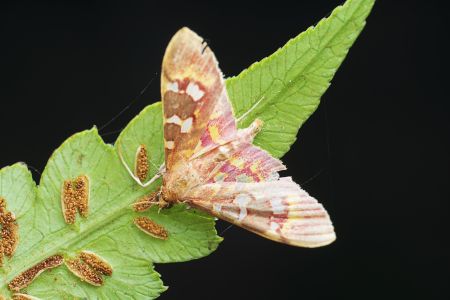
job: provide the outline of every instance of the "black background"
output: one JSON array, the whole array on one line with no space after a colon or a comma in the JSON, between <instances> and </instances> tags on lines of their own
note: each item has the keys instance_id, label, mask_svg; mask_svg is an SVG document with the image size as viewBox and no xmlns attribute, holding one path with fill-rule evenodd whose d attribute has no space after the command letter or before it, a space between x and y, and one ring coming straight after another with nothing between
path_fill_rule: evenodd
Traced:
<instances>
[{"instance_id":1,"label":"black background","mask_svg":"<svg viewBox=\"0 0 450 300\"><path fill-rule=\"evenodd\" d=\"M365 28L338 72L317 111L301 129L296 143L283 159L289 169L285 174L292 176L325 205L333 219L338 237L335 243L327 247L312 250L291 247L269 241L234 226L222 234L226 239L216 252L205 258L190 262L156 266L169 288L161 299L404 299L448 299L450 279L449 246L448 239L450 162L449 151L448 47L448 12L441 1L382 1L377 2ZM1 146L0 167L22 160L41 172L51 153L71 134L109 121L126 106L132 104L129 109L101 132L107 142L113 142L119 130L146 105L159 99L159 73L163 52L171 36L182 26L189 26L209 41L226 76L235 75L252 63L272 53L288 40L326 16L343 1L309 0L290 2L278 0L271 3L216 1L202 3L169 1L125 2L108 1L96 2L63 1L3 4L1 11L1 81L0 96ZM155 76L154 82L138 101L132 101L142 88ZM220 222L219 232L228 226Z\"/></svg>"}]
</instances>

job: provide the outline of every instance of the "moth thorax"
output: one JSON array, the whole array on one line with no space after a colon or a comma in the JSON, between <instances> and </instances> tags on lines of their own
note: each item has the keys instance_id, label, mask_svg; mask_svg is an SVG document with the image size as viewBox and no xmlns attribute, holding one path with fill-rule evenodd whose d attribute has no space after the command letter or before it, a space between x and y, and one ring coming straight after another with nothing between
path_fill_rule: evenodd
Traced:
<instances>
[{"instance_id":1,"label":"moth thorax","mask_svg":"<svg viewBox=\"0 0 450 300\"><path fill-rule=\"evenodd\" d=\"M176 202L180 201L179 196L175 189L168 189L167 187L163 186L161 189L161 194L160 196L162 201L163 201L169 204L178 203Z\"/></svg>"}]
</instances>

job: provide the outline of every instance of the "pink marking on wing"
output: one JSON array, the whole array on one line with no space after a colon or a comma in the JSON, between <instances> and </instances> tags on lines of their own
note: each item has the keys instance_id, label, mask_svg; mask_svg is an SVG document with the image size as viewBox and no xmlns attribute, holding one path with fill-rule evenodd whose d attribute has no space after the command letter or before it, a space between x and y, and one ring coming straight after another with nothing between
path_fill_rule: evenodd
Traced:
<instances>
[{"instance_id":1,"label":"pink marking on wing","mask_svg":"<svg viewBox=\"0 0 450 300\"><path fill-rule=\"evenodd\" d=\"M210 134L209 129L208 127L203 135L202 134L201 141L201 146L204 147L208 146L209 145L213 144L213 141Z\"/></svg>"},{"instance_id":2,"label":"pink marking on wing","mask_svg":"<svg viewBox=\"0 0 450 300\"><path fill-rule=\"evenodd\" d=\"M331 243L335 238L333 227L327 212L317 200L310 196L289 178L282 178L277 180L248 183L234 182L226 182L205 184L194 189L195 195L186 198L191 205L209 212L218 217L273 240L292 245L307 247L317 247ZM211 197L206 196L205 192L211 187L217 188L217 194Z\"/></svg>"},{"instance_id":3,"label":"pink marking on wing","mask_svg":"<svg viewBox=\"0 0 450 300\"><path fill-rule=\"evenodd\" d=\"M232 108L227 95L225 91L224 91L221 96L217 103L211 118L208 123L207 129L202 136L200 140L201 142L200 147L197 151L201 151L201 148L212 148L220 144L214 141L215 140L219 139L222 141L227 141L231 140L236 137L237 132L236 123L233 115Z\"/></svg>"},{"instance_id":4,"label":"pink marking on wing","mask_svg":"<svg viewBox=\"0 0 450 300\"><path fill-rule=\"evenodd\" d=\"M231 175L229 174L234 170L235 170L236 167L232 166L229 162L226 162L220 169L221 172L226 173L230 173L227 175Z\"/></svg>"},{"instance_id":5,"label":"pink marking on wing","mask_svg":"<svg viewBox=\"0 0 450 300\"><path fill-rule=\"evenodd\" d=\"M236 181L240 175L245 175L254 182L258 182L268 179L273 173L284 169L284 167L280 161L272 157L266 152L248 143L243 143L241 147L236 151L234 152L229 161L224 164L220 169L220 172L228 174L224 181L231 182ZM242 167L236 166L231 163L236 159L244 160L244 163Z\"/></svg>"},{"instance_id":6,"label":"pink marking on wing","mask_svg":"<svg viewBox=\"0 0 450 300\"><path fill-rule=\"evenodd\" d=\"M187 87L190 81L190 79L189 78L185 78L181 80L177 80L178 84L178 88L180 92L186 92Z\"/></svg>"}]
</instances>

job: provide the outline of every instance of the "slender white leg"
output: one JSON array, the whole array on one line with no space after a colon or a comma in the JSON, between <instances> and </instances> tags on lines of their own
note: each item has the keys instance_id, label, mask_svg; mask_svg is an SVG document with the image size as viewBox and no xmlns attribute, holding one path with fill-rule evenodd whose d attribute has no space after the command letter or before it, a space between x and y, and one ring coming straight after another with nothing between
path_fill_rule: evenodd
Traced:
<instances>
[{"instance_id":1,"label":"slender white leg","mask_svg":"<svg viewBox=\"0 0 450 300\"><path fill-rule=\"evenodd\" d=\"M142 187L146 187L153 183L155 181L159 178L161 177L165 170L165 164L162 164L159 169L158 171L150 180L143 184L141 184ZM139 178L138 180L140 181Z\"/></svg>"},{"instance_id":2,"label":"slender white leg","mask_svg":"<svg viewBox=\"0 0 450 300\"><path fill-rule=\"evenodd\" d=\"M121 162L129 174L134 180L137 184L144 188L147 187L159 178L165 170L165 166L163 163L160 167L158 171L153 178L151 178L148 182L144 183L141 182L141 181L133 172L129 167L125 161L122 154L120 144L118 144L118 154L121 161Z\"/></svg>"}]
</instances>

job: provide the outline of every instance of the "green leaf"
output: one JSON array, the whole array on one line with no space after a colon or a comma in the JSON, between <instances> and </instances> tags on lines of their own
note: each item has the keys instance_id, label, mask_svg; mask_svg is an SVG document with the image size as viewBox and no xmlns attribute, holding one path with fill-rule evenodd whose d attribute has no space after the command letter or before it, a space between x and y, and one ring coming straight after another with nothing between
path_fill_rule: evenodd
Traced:
<instances>
[{"instance_id":1,"label":"green leaf","mask_svg":"<svg viewBox=\"0 0 450 300\"><path fill-rule=\"evenodd\" d=\"M252 65L237 76L226 80L227 88L237 118L244 116L240 123L240 127L246 127L256 118L263 120L265 124L262 131L255 139L254 144L258 145L277 157L283 156L295 141L299 128L316 109L322 95L328 87L333 76L345 57L349 49L365 25L365 20L374 4L374 0L349 0L343 5L336 8L328 18L322 20L315 26L309 28L270 56Z\"/></svg>"},{"instance_id":2,"label":"green leaf","mask_svg":"<svg viewBox=\"0 0 450 300\"><path fill-rule=\"evenodd\" d=\"M69 259L76 257L81 251L90 251L107 261L113 269L112 277L103 276L104 282L99 288L79 279L64 265L45 271L26 288L20 291L45 299L126 299L155 298L166 289L152 264L186 261L206 256L216 249L221 240L214 227L214 218L183 205L161 210L155 207L143 213L134 212L131 205L143 196L156 190L162 184L159 179L145 189L138 186L124 169L117 154L121 152L126 163L133 167L137 150L142 144L147 148L150 171L147 177L151 178L163 162L163 134L161 104L157 103L144 109L121 133L114 147L103 142L95 128L76 134L63 143L52 155L42 175L39 186L33 181L30 173L23 163L0 169L0 197L6 201L3 210L14 213L18 227L19 240L17 249L12 257L4 257L0 272L0 297L10 298L13 294L8 288L8 283L21 273L51 256L57 254ZM240 127L248 126L256 117L266 122L263 131L255 138L255 143L278 157L282 156L295 140L298 129L316 108L321 97L352 44L364 26L366 18L373 4L374 0L348 0L343 6L336 8L330 16L290 41L285 46L269 57L253 65L236 77L227 80L227 87ZM89 213L85 218L77 214L75 224L70 225L65 222L62 211L61 196L65 182L83 175L89 179ZM137 216L146 216L169 232L166 240L154 238L137 229L133 222Z\"/></svg>"},{"instance_id":3,"label":"green leaf","mask_svg":"<svg viewBox=\"0 0 450 300\"><path fill-rule=\"evenodd\" d=\"M48 299L87 298L120 299L145 297L155 298L166 289L152 266L152 262L163 263L191 260L207 255L216 249L221 239L217 236L214 226L214 219L199 212L181 205L159 211L156 207L144 213L138 213L132 210L131 204L144 195L156 189L158 182L146 189L139 188L125 171L113 147L104 143L95 128L77 134L68 139L51 157L42 175L40 184L37 190L29 172L24 165L19 164L0 170L0 195L7 201L7 209L15 213L19 229L19 244L13 257L5 261L1 271L2 279L0 295L7 296L11 295L7 285L13 278L51 255L59 254L67 258L73 258L81 251L90 251L105 259L113 267L113 277L104 276L104 285L97 287L82 281L68 270L64 265L42 273L26 290L32 296ZM157 104L148 107L128 125L118 141L134 140L139 143L146 142L157 158L161 160L161 147L155 145L160 142L157 137L161 135L161 106ZM77 216L76 224L70 225L66 224L63 217L61 205L61 192L64 180L75 178L85 174L89 179L90 191L88 216L84 218ZM139 230L132 221L138 216L146 216L165 228L169 234L168 240L156 239ZM131 143L126 147L130 150Z\"/></svg>"}]
</instances>

